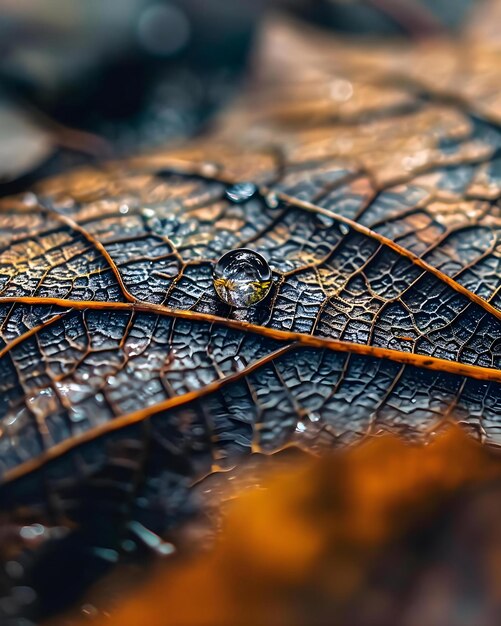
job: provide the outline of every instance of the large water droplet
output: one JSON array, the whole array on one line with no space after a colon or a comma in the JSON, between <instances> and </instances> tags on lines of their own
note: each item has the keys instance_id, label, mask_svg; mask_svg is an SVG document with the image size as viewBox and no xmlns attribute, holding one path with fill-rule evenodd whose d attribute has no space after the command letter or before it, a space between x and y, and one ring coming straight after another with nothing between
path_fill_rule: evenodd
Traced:
<instances>
[{"instance_id":1,"label":"large water droplet","mask_svg":"<svg viewBox=\"0 0 501 626\"><path fill-rule=\"evenodd\" d=\"M269 293L272 283L272 273L267 261L257 252L244 248L240 248L231 251L222 256L215 266L213 274L214 286L217 293L224 302L236 308L245 308L257 304Z\"/></svg>"}]
</instances>

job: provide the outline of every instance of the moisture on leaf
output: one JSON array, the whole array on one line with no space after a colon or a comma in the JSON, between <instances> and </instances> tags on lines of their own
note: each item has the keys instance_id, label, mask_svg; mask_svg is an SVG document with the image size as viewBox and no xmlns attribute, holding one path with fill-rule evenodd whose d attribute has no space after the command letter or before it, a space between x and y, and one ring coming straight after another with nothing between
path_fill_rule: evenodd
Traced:
<instances>
[{"instance_id":1,"label":"moisture on leaf","mask_svg":"<svg viewBox=\"0 0 501 626\"><path fill-rule=\"evenodd\" d=\"M501 353L500 244L501 140L499 102L486 75L499 59L499 47L486 36L471 35L472 63L460 64L462 44L439 41L428 48L400 43L354 45L283 23L269 23L261 50L260 73L210 134L177 149L72 172L42 183L32 191L0 201L0 495L5 524L15 529L39 524L43 545L79 547L77 566L89 558L108 564L121 561L125 546L161 553L171 534L200 506L192 488L207 475L231 469L251 454L270 455L291 448L315 454L392 432L410 441L429 442L445 423L454 422L479 441L496 447L501 441ZM216 294L213 273L219 258L237 248L249 248L265 258L273 273L268 295L248 308L231 307ZM2 548L10 561L33 550L29 540L18 534L16 543Z\"/></svg>"}]
</instances>

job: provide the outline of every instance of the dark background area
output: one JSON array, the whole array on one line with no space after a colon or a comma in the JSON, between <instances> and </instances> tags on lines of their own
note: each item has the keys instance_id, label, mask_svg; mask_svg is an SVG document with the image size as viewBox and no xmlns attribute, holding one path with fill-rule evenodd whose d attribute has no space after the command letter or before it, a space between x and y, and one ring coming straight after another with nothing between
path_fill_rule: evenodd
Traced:
<instances>
[{"instance_id":1,"label":"dark background area","mask_svg":"<svg viewBox=\"0 0 501 626\"><path fill-rule=\"evenodd\" d=\"M204 130L215 112L227 103L238 90L248 72L252 50L258 36L260 24L272 10L286 11L301 19L344 34L429 37L444 29L453 31L459 27L472 5L472 0L369 0L359 1L317 0L110 0L27 0L20 2L1 0L0 5L0 195L22 190L37 179L89 161L122 156L184 140Z\"/></svg>"}]
</instances>

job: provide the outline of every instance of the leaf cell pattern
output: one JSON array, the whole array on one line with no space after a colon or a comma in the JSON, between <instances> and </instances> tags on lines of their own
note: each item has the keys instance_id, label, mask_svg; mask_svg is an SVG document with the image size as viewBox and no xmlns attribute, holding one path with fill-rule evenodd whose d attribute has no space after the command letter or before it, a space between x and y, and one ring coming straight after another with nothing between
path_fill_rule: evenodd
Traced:
<instances>
[{"instance_id":1,"label":"leaf cell pattern","mask_svg":"<svg viewBox=\"0 0 501 626\"><path fill-rule=\"evenodd\" d=\"M458 422L483 441L496 446L501 440L501 343L500 256L501 132L493 115L483 115L468 94L445 101L414 72L402 81L389 52L364 56L348 45L313 43L289 30L276 30L273 37L294 38L294 47L304 51L304 66L294 69L276 51L250 97L227 114L226 124L210 138L176 152L146 156L106 168L82 170L44 183L34 192L2 200L0 210L0 497L7 508L31 507L42 520L83 520L103 510L161 533L179 510L189 485L210 472L227 469L248 453L268 454L292 445L313 452L392 430L412 440L429 438L447 421ZM220 255L236 247L251 247L267 258L274 273L270 295L255 307L234 311L218 299L212 284L212 268ZM230 184L253 181L258 192L240 203L226 193ZM440 53L451 59L455 52L446 46Z\"/></svg>"}]
</instances>

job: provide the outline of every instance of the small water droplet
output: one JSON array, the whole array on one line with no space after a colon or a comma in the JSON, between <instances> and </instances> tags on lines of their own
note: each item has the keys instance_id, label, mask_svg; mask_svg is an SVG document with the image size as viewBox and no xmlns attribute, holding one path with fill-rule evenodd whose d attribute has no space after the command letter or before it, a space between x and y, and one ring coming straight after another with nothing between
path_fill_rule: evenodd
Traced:
<instances>
[{"instance_id":1,"label":"small water droplet","mask_svg":"<svg viewBox=\"0 0 501 626\"><path fill-rule=\"evenodd\" d=\"M340 223L339 228L342 234L345 235L349 234L350 230L349 226L343 223Z\"/></svg>"},{"instance_id":2,"label":"small water droplet","mask_svg":"<svg viewBox=\"0 0 501 626\"><path fill-rule=\"evenodd\" d=\"M253 197L258 191L256 185L250 182L240 182L242 183L237 183L229 187L225 190L225 194L227 198L232 202L237 204L245 202Z\"/></svg>"},{"instance_id":3,"label":"small water droplet","mask_svg":"<svg viewBox=\"0 0 501 626\"><path fill-rule=\"evenodd\" d=\"M316 216L317 220L324 226L329 228L333 226L334 224L334 219L331 217L322 213L318 213Z\"/></svg>"},{"instance_id":4,"label":"small water droplet","mask_svg":"<svg viewBox=\"0 0 501 626\"><path fill-rule=\"evenodd\" d=\"M212 177L216 175L218 173L219 169L217 165L213 163L205 163L201 165L200 171L203 176Z\"/></svg>"},{"instance_id":5,"label":"small water droplet","mask_svg":"<svg viewBox=\"0 0 501 626\"><path fill-rule=\"evenodd\" d=\"M73 407L69 410L68 415L69 417L72 422L77 423L87 418L87 415L84 409L80 407Z\"/></svg>"},{"instance_id":6,"label":"small water droplet","mask_svg":"<svg viewBox=\"0 0 501 626\"><path fill-rule=\"evenodd\" d=\"M304 423L301 421L299 421L296 426L296 431L301 433L306 431L306 427Z\"/></svg>"},{"instance_id":7,"label":"small water droplet","mask_svg":"<svg viewBox=\"0 0 501 626\"><path fill-rule=\"evenodd\" d=\"M148 219L153 217L155 215L155 211L153 209L145 207L141 209L141 214L144 218Z\"/></svg>"},{"instance_id":8,"label":"small water droplet","mask_svg":"<svg viewBox=\"0 0 501 626\"><path fill-rule=\"evenodd\" d=\"M270 209L274 209L278 208L279 204L279 200L278 195L274 192L269 192L265 197L265 201L267 205Z\"/></svg>"},{"instance_id":9,"label":"small water droplet","mask_svg":"<svg viewBox=\"0 0 501 626\"><path fill-rule=\"evenodd\" d=\"M119 212L124 215L128 213L129 211L129 206L126 204L121 204L119 207Z\"/></svg>"}]
</instances>

